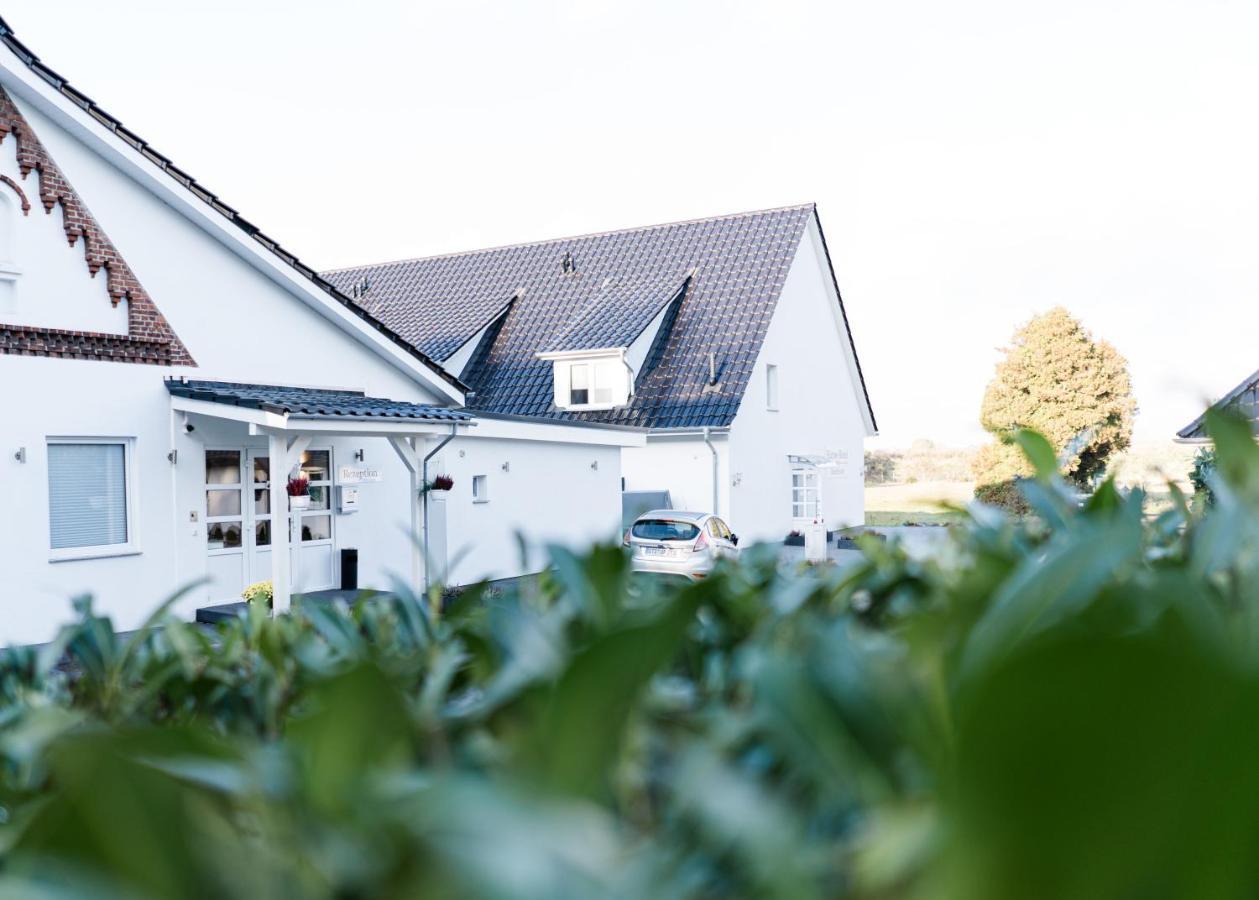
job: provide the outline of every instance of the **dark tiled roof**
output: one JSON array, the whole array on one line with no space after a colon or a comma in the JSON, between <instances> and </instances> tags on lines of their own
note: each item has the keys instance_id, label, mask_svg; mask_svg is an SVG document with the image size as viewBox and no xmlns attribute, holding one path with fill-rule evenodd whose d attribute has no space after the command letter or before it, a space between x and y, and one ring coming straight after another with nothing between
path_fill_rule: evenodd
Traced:
<instances>
[{"instance_id":1,"label":"dark tiled roof","mask_svg":"<svg viewBox=\"0 0 1259 900\"><path fill-rule=\"evenodd\" d=\"M358 302L430 356L443 359L482 328L511 296L520 292L491 348L465 371L463 379L476 393L469 407L489 412L667 428L729 425L735 416L798 245L815 210L810 204L799 206L422 259L381 264L325 273L326 278L346 293L366 281L368 289ZM693 275L653 369L641 374L630 406L605 412L569 413L554 409L550 363L536 359L538 352L606 346L627 346ZM718 390L707 389L710 353L715 355L719 379ZM566 255L574 270L565 272Z\"/></svg>"},{"instance_id":2,"label":"dark tiled roof","mask_svg":"<svg viewBox=\"0 0 1259 900\"><path fill-rule=\"evenodd\" d=\"M361 392L177 379L166 380L168 391L174 396L265 411L302 418L328 419L349 418L373 418L460 422L471 421L474 417L466 412L421 404L368 397Z\"/></svg>"},{"instance_id":3,"label":"dark tiled roof","mask_svg":"<svg viewBox=\"0 0 1259 900\"><path fill-rule=\"evenodd\" d=\"M412 342L402 338L323 278L313 269L282 247L234 209L128 128L47 65L18 39L5 20L0 17L0 40L34 73L54 89L187 190L320 290L351 311L394 344L401 347L454 388L463 391L467 387L438 365Z\"/></svg>"},{"instance_id":4,"label":"dark tiled roof","mask_svg":"<svg viewBox=\"0 0 1259 900\"><path fill-rule=\"evenodd\" d=\"M1259 371L1256 371L1213 405L1212 408L1229 408L1252 423L1252 430L1259 435ZM1177 433L1177 437L1183 440L1203 440L1208 437L1205 426L1206 412Z\"/></svg>"},{"instance_id":5,"label":"dark tiled roof","mask_svg":"<svg viewBox=\"0 0 1259 900\"><path fill-rule=\"evenodd\" d=\"M633 279L626 279L603 286L575 321L544 350L551 351L569 351L620 348L628 348L643 332L666 304L679 296L686 282L670 275L664 282L654 284Z\"/></svg>"}]
</instances>

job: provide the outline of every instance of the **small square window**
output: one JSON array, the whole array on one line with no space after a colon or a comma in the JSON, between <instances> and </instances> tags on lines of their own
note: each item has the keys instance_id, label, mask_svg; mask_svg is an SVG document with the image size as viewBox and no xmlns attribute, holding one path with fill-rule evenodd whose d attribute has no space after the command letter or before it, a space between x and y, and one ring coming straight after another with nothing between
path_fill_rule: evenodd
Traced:
<instances>
[{"instance_id":1,"label":"small square window","mask_svg":"<svg viewBox=\"0 0 1259 900\"><path fill-rule=\"evenodd\" d=\"M47 447L50 516L50 548L55 559L97 556L133 552L131 511L130 446L124 440L71 442L50 440Z\"/></svg>"},{"instance_id":2,"label":"small square window","mask_svg":"<svg viewBox=\"0 0 1259 900\"><path fill-rule=\"evenodd\" d=\"M489 498L488 493L488 475L475 475L472 479L472 497L474 503L483 503L488 502Z\"/></svg>"}]
</instances>

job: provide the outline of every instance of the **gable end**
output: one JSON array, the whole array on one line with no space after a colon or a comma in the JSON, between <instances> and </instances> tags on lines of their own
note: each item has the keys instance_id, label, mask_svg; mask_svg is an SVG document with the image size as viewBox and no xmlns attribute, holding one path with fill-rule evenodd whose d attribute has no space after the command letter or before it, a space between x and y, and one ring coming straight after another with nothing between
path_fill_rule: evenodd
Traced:
<instances>
[{"instance_id":1,"label":"gable end","mask_svg":"<svg viewBox=\"0 0 1259 900\"><path fill-rule=\"evenodd\" d=\"M127 300L128 335L119 335L15 325L0 325L0 353L169 365L195 365L193 358L51 156L7 93L0 87L0 144L11 135L17 143L17 161L24 180L33 170L37 175L37 193L47 215L60 205L65 233L71 247L82 238L85 263L92 278L105 269L109 299L114 306ZM6 178L5 182L15 189L22 201L24 214L31 208L21 187Z\"/></svg>"}]
</instances>

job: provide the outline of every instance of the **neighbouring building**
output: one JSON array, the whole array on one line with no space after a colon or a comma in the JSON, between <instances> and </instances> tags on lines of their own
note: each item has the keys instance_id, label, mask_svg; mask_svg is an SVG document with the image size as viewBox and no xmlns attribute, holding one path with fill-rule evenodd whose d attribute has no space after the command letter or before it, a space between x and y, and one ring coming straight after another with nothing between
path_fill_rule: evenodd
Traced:
<instances>
[{"instance_id":1,"label":"neighbouring building","mask_svg":"<svg viewBox=\"0 0 1259 900\"><path fill-rule=\"evenodd\" d=\"M1229 409L1242 416L1251 423L1253 432L1259 435L1259 370L1249 376L1212 405L1212 408ZM1177 432L1177 443L1204 444L1210 440L1206 430L1206 412Z\"/></svg>"},{"instance_id":2,"label":"neighbouring building","mask_svg":"<svg viewBox=\"0 0 1259 900\"><path fill-rule=\"evenodd\" d=\"M646 428L647 443L622 452L623 488L637 497L668 497L674 508L717 512L745 539L777 540L821 515L830 528L863 523L863 439L876 433L876 424L816 208L812 204L325 272L326 279L472 391L467 407L478 415L522 416L549 421Z\"/></svg>"},{"instance_id":3,"label":"neighbouring building","mask_svg":"<svg viewBox=\"0 0 1259 900\"><path fill-rule=\"evenodd\" d=\"M4 386L0 434L0 472L9 513L0 519L0 568L6 581L0 613L0 643L46 641L70 615L70 598L88 592L121 629L137 627L159 601L190 581L200 584L174 607L187 616L198 606L235 597L252 580L275 579L277 608L285 608L291 593L337 586L341 549L358 549L361 585L388 588L396 578L417 588L437 576L461 582L531 571L539 562L518 552L518 531L535 544L612 538L620 527L621 449L646 446L641 428L472 410L467 383L423 350L413 328L403 333L326 281L39 60L0 19L0 381ZM309 508L291 510L286 486L299 474L309 482ZM455 487L444 494L421 491L426 475L452 475Z\"/></svg>"}]
</instances>

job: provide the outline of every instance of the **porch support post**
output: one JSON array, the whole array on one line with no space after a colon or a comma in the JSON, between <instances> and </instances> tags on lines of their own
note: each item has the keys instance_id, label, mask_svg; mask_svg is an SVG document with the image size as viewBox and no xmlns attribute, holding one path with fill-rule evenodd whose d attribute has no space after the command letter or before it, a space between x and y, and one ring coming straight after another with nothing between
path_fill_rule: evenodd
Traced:
<instances>
[{"instance_id":1,"label":"porch support post","mask_svg":"<svg viewBox=\"0 0 1259 900\"><path fill-rule=\"evenodd\" d=\"M270 496L270 508L272 512L271 549L273 597L272 615L288 612L291 604L290 557L290 528L288 524L287 474L290 468L288 441L283 433L271 432L269 436Z\"/></svg>"},{"instance_id":2,"label":"porch support post","mask_svg":"<svg viewBox=\"0 0 1259 900\"><path fill-rule=\"evenodd\" d=\"M417 598L422 598L424 594L423 574L427 568L427 561L423 559L424 545L420 532L421 515L420 510L420 494L422 471L422 462L419 456L419 452L423 445L417 437L390 436L389 441L407 469L409 476L409 495L411 562L411 588Z\"/></svg>"},{"instance_id":3,"label":"porch support post","mask_svg":"<svg viewBox=\"0 0 1259 900\"><path fill-rule=\"evenodd\" d=\"M274 485L277 474L283 474L284 504L282 508L287 516L289 540L290 570L290 593L300 583L301 533L301 514L288 512L287 483L289 479L295 477L299 474L303 454L311 443L311 437L307 435L297 435L289 438L287 442L286 469L279 470L272 468L272 484Z\"/></svg>"}]
</instances>

